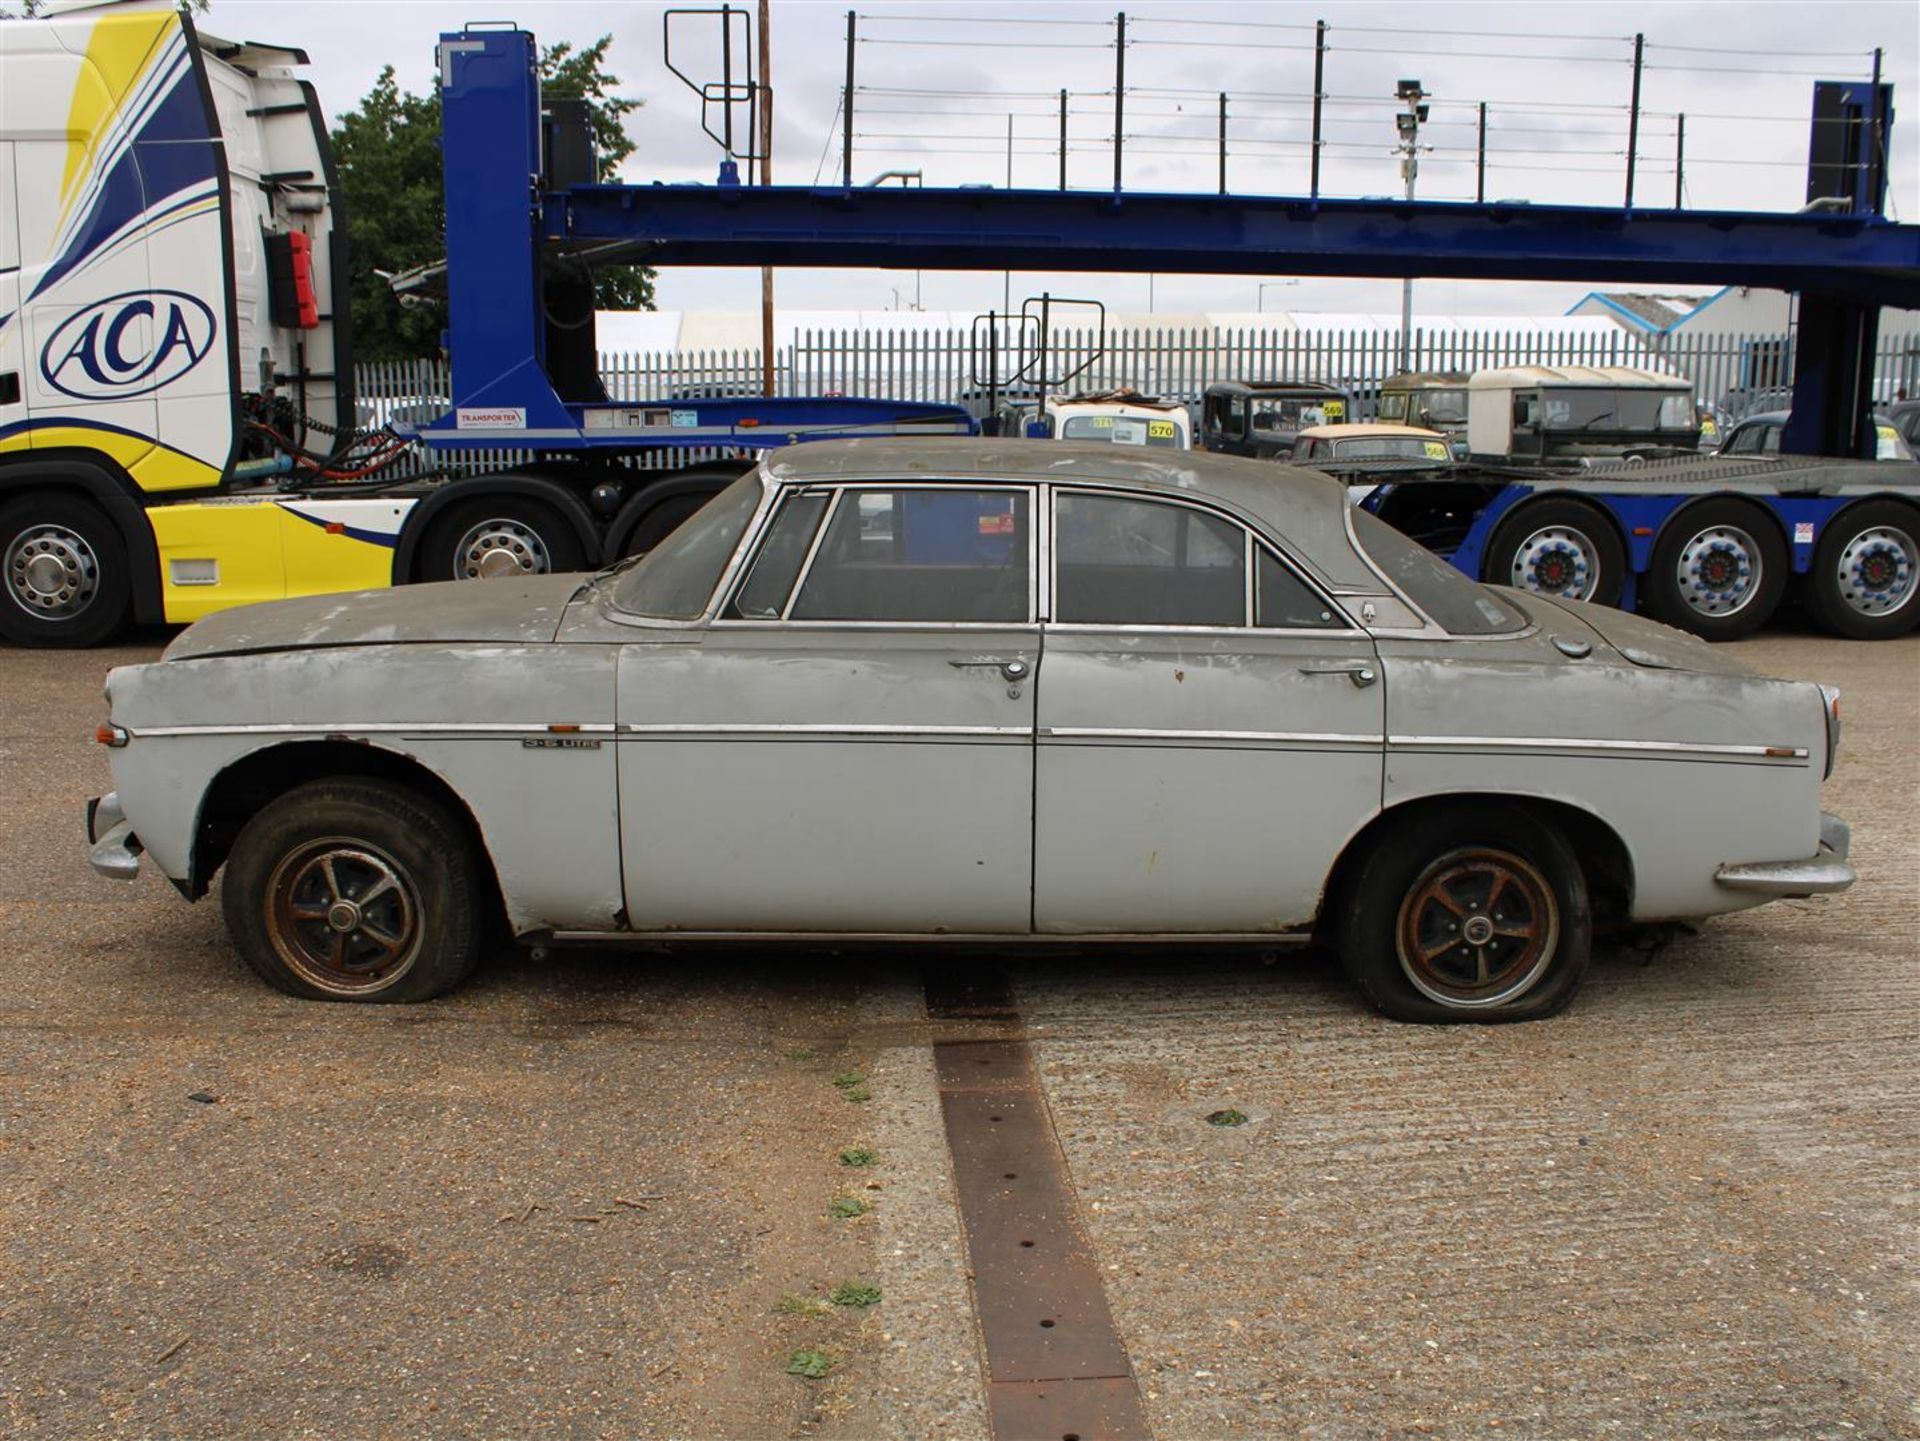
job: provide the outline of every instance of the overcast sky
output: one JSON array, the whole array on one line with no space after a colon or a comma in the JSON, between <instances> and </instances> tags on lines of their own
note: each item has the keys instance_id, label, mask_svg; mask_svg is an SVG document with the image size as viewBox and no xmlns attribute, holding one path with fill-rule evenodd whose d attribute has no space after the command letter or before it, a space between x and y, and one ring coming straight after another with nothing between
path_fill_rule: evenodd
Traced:
<instances>
[{"instance_id":1,"label":"overcast sky","mask_svg":"<svg viewBox=\"0 0 1920 1441\"><path fill-rule=\"evenodd\" d=\"M1432 97L1418 192L1432 198L1473 199L1477 104L1489 105L1489 197L1617 205L1622 200L1633 33L1647 37L1637 204L1673 203L1676 114L1686 113L1685 201L1690 207L1789 210L1803 203L1812 81L1866 77L1877 45L1894 92L1890 208L1903 220L1920 222L1920 6L1909 0L1676 0L1617 3L1320 3L1147 0L1128 7L1126 186L1211 192L1217 185L1217 92L1229 93L1229 184L1247 193L1306 193L1314 20L1328 23L1322 193L1351 196L1400 193L1393 124L1395 81L1417 77ZM1007 119L1012 116L1015 186L1057 185L1058 89L1069 89L1069 184L1110 187L1115 3L866 0L859 9L854 178L863 182L888 169L920 169L928 185L1007 183ZM712 180L721 152L700 130L700 100L663 66L661 3L463 0L214 0L204 27L217 35L303 46L329 116L351 108L389 62L407 89L431 85L434 38L471 20L518 19L547 44L612 34L611 68L645 108L630 117L629 181ZM845 60L846 1L773 0L776 182L838 181L838 105ZM913 302L914 272L790 270L778 276L782 307L884 309ZM1417 305L1427 313L1558 314L1586 291L1580 286L1428 281L1417 286ZM1267 309L1395 311L1399 282L1311 279L1265 291ZM757 307L757 271L685 269L660 275L661 309ZM1259 279L1161 275L1150 286L1157 311L1256 310ZM1013 301L1044 288L1101 299L1118 312L1148 309L1147 277L1014 275ZM1000 272L924 274L917 285L925 309L971 311L996 305L1004 287ZM698 79L719 79L718 19L676 21L675 61Z\"/></svg>"}]
</instances>

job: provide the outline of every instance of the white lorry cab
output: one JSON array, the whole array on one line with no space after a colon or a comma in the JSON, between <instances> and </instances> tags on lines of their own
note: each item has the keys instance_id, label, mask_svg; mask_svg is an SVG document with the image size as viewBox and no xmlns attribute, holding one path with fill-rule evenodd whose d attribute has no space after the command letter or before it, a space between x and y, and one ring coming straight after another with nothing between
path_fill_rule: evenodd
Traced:
<instances>
[{"instance_id":1,"label":"white lorry cab","mask_svg":"<svg viewBox=\"0 0 1920 1441\"><path fill-rule=\"evenodd\" d=\"M1467 443L1473 456L1527 462L1649 456L1697 449L1699 429L1691 383L1680 376L1630 367L1534 366L1496 368L1475 372L1467 382Z\"/></svg>"},{"instance_id":2,"label":"white lorry cab","mask_svg":"<svg viewBox=\"0 0 1920 1441\"><path fill-rule=\"evenodd\" d=\"M291 452L331 450L335 432L352 433L349 360L331 317L345 288L343 256L335 245L334 180L324 118L311 87L290 75L300 52L219 40L198 31L190 14L165 4L66 5L33 18L0 21L0 635L31 643L83 644L102 638L127 617L181 622L241 601L301 593L301 576L325 577L318 590L387 583L392 550L330 529L323 508L235 503L233 482L248 471L243 443L250 422L273 427Z\"/></svg>"}]
</instances>

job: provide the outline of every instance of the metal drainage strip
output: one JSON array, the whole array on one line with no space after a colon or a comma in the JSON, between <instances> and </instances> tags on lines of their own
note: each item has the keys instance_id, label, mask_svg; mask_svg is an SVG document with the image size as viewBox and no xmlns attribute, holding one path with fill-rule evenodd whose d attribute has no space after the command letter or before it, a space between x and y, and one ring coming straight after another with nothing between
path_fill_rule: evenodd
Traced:
<instances>
[{"instance_id":1,"label":"metal drainage strip","mask_svg":"<svg viewBox=\"0 0 1920 1441\"><path fill-rule=\"evenodd\" d=\"M935 1041L934 1054L946 1131L970 1257L974 1296L986 1352L988 1404L995 1441L1151 1441L1127 1355L1116 1334L1088 1240L1077 1221L1077 1207L1010 991L1004 978L974 974L964 978L928 977L925 996L930 1019L975 1022L970 1037Z\"/></svg>"}]
</instances>

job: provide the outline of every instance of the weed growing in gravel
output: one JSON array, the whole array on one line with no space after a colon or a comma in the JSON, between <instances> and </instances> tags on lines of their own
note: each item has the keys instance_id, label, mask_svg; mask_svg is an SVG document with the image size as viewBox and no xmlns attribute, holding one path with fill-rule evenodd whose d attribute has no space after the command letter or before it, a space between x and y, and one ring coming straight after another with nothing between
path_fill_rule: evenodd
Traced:
<instances>
[{"instance_id":1,"label":"weed growing in gravel","mask_svg":"<svg viewBox=\"0 0 1920 1441\"><path fill-rule=\"evenodd\" d=\"M834 1288L829 1294L828 1299L836 1307L867 1307L878 1303L883 1293L877 1288L854 1283L845 1283Z\"/></svg>"},{"instance_id":2,"label":"weed growing in gravel","mask_svg":"<svg viewBox=\"0 0 1920 1441\"><path fill-rule=\"evenodd\" d=\"M1236 1109L1228 1108L1211 1113L1205 1118L1208 1124L1218 1127L1234 1127L1246 1124L1250 1118Z\"/></svg>"},{"instance_id":3,"label":"weed growing in gravel","mask_svg":"<svg viewBox=\"0 0 1920 1441\"><path fill-rule=\"evenodd\" d=\"M863 1145L842 1149L838 1155L839 1164L853 1168L868 1168L877 1164L879 1158L877 1152Z\"/></svg>"},{"instance_id":4,"label":"weed growing in gravel","mask_svg":"<svg viewBox=\"0 0 1920 1441\"><path fill-rule=\"evenodd\" d=\"M869 1203L856 1196L843 1194L837 1197L830 1203L829 1210L831 1215L838 1219L852 1219L869 1213L873 1209Z\"/></svg>"},{"instance_id":5,"label":"weed growing in gravel","mask_svg":"<svg viewBox=\"0 0 1920 1441\"><path fill-rule=\"evenodd\" d=\"M787 1374L800 1376L810 1379L819 1379L828 1375L835 1362L829 1353L818 1350L799 1350L793 1352L786 1370Z\"/></svg>"},{"instance_id":6,"label":"weed growing in gravel","mask_svg":"<svg viewBox=\"0 0 1920 1441\"><path fill-rule=\"evenodd\" d=\"M796 1062L807 1062L816 1058L817 1052L807 1047L796 1047L785 1052L786 1059Z\"/></svg>"},{"instance_id":7,"label":"weed growing in gravel","mask_svg":"<svg viewBox=\"0 0 1920 1441\"><path fill-rule=\"evenodd\" d=\"M788 1294L778 1301L773 1309L779 1314L790 1315L818 1316L829 1313L832 1308L828 1303L817 1298Z\"/></svg>"},{"instance_id":8,"label":"weed growing in gravel","mask_svg":"<svg viewBox=\"0 0 1920 1441\"><path fill-rule=\"evenodd\" d=\"M859 1087L864 1083L865 1079L863 1073L856 1071L847 1071L837 1074L833 1079L833 1084L842 1091Z\"/></svg>"}]
</instances>

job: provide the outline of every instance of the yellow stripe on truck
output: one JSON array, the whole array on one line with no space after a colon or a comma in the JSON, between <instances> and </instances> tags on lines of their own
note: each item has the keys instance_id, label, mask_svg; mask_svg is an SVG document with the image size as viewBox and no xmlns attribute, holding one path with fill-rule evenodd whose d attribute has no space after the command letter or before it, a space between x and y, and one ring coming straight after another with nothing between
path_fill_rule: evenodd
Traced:
<instances>
[{"instance_id":1,"label":"yellow stripe on truck","mask_svg":"<svg viewBox=\"0 0 1920 1441\"><path fill-rule=\"evenodd\" d=\"M86 64L80 68L67 120L68 152L61 191L63 221L96 148L105 138L111 118L118 113L166 39L180 27L177 15L169 9L106 15L95 22L86 49Z\"/></svg>"},{"instance_id":2,"label":"yellow stripe on truck","mask_svg":"<svg viewBox=\"0 0 1920 1441\"><path fill-rule=\"evenodd\" d=\"M233 606L300 596L383 588L390 584L393 549L330 530L290 513L271 500L220 500L157 506L148 510L159 553L164 614L169 623L184 624Z\"/></svg>"},{"instance_id":3,"label":"yellow stripe on truck","mask_svg":"<svg viewBox=\"0 0 1920 1441\"><path fill-rule=\"evenodd\" d=\"M0 439L0 454L31 449L89 449L108 456L131 476L142 491L155 493L217 486L223 477L220 468L139 435L82 424L38 426Z\"/></svg>"}]
</instances>

